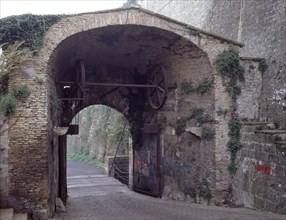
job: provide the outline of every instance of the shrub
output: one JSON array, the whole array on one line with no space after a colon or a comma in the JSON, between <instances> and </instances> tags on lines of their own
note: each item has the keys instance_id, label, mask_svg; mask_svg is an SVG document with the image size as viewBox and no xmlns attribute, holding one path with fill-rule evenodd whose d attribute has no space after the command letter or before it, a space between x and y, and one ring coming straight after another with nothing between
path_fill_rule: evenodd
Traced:
<instances>
[{"instance_id":1,"label":"shrub","mask_svg":"<svg viewBox=\"0 0 286 220\"><path fill-rule=\"evenodd\" d=\"M17 100L15 96L8 94L7 94L3 96L0 101L0 108L1 112L5 115L3 116L8 116L14 113L15 113L17 105Z\"/></svg>"},{"instance_id":2,"label":"shrub","mask_svg":"<svg viewBox=\"0 0 286 220\"><path fill-rule=\"evenodd\" d=\"M27 85L23 84L19 85L14 85L12 86L13 94L17 99L26 100L29 96L31 92L30 91Z\"/></svg>"}]
</instances>

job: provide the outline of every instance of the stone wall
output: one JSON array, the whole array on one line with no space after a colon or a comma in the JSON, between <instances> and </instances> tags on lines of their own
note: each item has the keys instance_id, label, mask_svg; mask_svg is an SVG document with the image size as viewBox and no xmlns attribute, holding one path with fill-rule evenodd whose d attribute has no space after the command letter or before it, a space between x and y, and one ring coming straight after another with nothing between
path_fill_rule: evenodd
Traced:
<instances>
[{"instance_id":1,"label":"stone wall","mask_svg":"<svg viewBox=\"0 0 286 220\"><path fill-rule=\"evenodd\" d=\"M260 105L259 117L270 121L279 122L281 127L285 127L286 120L284 116L286 103L283 99L286 93L284 89L285 83L285 73L286 67L284 61L286 57L285 51L286 43L284 39L286 34L286 4L285 0L249 0L227 1L205 0L186 1L178 0L155 1L151 0L146 0L142 1L142 7L186 23L231 39L239 41L245 44L241 51L241 56L266 58L269 68L263 75L262 88L262 94L259 101Z\"/></svg>"},{"instance_id":2,"label":"stone wall","mask_svg":"<svg viewBox=\"0 0 286 220\"><path fill-rule=\"evenodd\" d=\"M258 209L281 214L285 214L286 204L285 194L286 190L285 180L286 176L286 160L285 156L286 152L285 150L286 142L280 140L285 140L286 136L286 130L269 130L269 124L262 122L250 122L244 121L241 133L243 148L239 151L237 159L240 165L234 180L234 197L237 204L243 204L247 207L253 207Z\"/></svg>"},{"instance_id":3,"label":"stone wall","mask_svg":"<svg viewBox=\"0 0 286 220\"><path fill-rule=\"evenodd\" d=\"M182 24L143 10L133 8L129 10L124 9L95 13L88 13L64 18L59 22L51 27L46 35L43 46L30 65L21 69L11 83L26 83L31 89L31 96L23 105L19 106L14 118L17 122L10 131L9 148L9 195L17 197L23 204L24 208L30 208L43 217L52 216L54 211L54 202L58 192L58 138L52 132L55 125L60 126L60 118L50 108L50 100L51 92L55 87L54 80L65 74L63 62L72 67L80 54L72 53L76 51L90 59L90 53L85 52L91 48L94 52L101 41L100 49L107 48L102 54L109 58L113 53L124 54L114 59L108 59L106 64L115 65L120 58L130 69L136 63L137 68L144 73L151 61L162 66L165 70L167 85L171 86L165 106L158 112L146 107L146 113L152 116L149 122L146 118L145 123L155 123L160 122L160 118L167 118L161 129L160 151L162 159L162 179L164 195L179 199L184 199L183 191L187 188L201 184L202 178L206 178L209 183L209 187L216 197L220 197L227 192L229 177L227 166L229 162L229 153L225 145L228 140L227 131L227 119L215 114L221 107L230 108L230 99L226 93L220 75L215 71L214 62L218 54L231 47L238 49L240 44ZM108 30L121 30L122 25L126 29L117 36L113 36L114 42L108 38L107 42L102 40L101 36L91 35L100 39L87 45L75 43L79 36L84 38L93 34L90 30L109 33ZM211 80L213 89L202 95L197 92L190 94L184 94L181 86L184 81L192 81L193 85L197 88L205 79ZM197 119L189 118L194 108L201 108L214 120L204 123L198 123ZM212 129L216 131L216 135L211 139L204 139L201 134L192 132L192 128ZM181 134L174 134L179 120L183 118L187 119L186 126ZM106 99L104 104L119 108L120 99ZM90 104L97 104L99 98L95 94ZM123 35L125 44L121 45L117 39ZM41 77L44 81L43 85L37 82L36 77ZM67 117L66 112L61 112L61 118ZM69 45L69 39L75 40L74 44ZM80 44L84 46L81 50L77 50ZM132 47L127 52L128 47L132 42ZM113 50L113 42L117 47ZM89 45L95 42L93 48ZM61 48L62 44L69 46ZM129 62L132 58L134 63ZM149 37L146 41L145 36Z\"/></svg>"},{"instance_id":4,"label":"stone wall","mask_svg":"<svg viewBox=\"0 0 286 220\"><path fill-rule=\"evenodd\" d=\"M16 113L9 119L15 122L14 123L10 121L9 140L9 192L8 196L18 202L21 206L23 210L33 207L35 213L39 210L46 209L48 205L48 162L47 158L48 152L48 145L47 108L47 85L38 83L35 77L42 77L45 79L44 75L38 70L35 62L31 62L26 64L14 74L10 82L10 86L14 84L25 84L29 87L31 94L25 102L18 104Z\"/></svg>"},{"instance_id":5,"label":"stone wall","mask_svg":"<svg viewBox=\"0 0 286 220\"><path fill-rule=\"evenodd\" d=\"M246 82L242 85L242 93L237 102L238 106L238 111L240 119L259 121L267 121L270 123L275 123L275 128L285 129L286 125L285 114L286 105L285 100L285 95L286 67L285 62L286 56L285 52L286 44L285 38L286 34L286 0L249 0L227 1L205 0L184 1L178 0L155 1L151 0L136 1L141 3L142 7L183 22L246 44L241 50L240 55L246 57L256 57L265 58L269 68L263 73L257 71L259 59L256 63L251 64L249 59L243 59L242 62L245 68ZM235 178L235 199L249 207L254 207L281 213L285 204L285 198L286 192L283 186L277 188L277 185L285 175L282 171L286 163L282 154L276 156L274 142L263 144L263 137L252 134L247 140L244 129L242 133L243 148L239 154L239 168L237 176ZM256 167L260 160L265 166L278 167L279 172L274 171L269 175L256 172ZM255 192L254 188L261 188L262 194ZM271 134L265 134L268 140ZM223 132L227 134L227 126ZM265 152L263 149L273 152ZM251 185L252 180L256 184ZM266 156L261 159L261 155ZM226 144L226 142L220 144Z\"/></svg>"},{"instance_id":6,"label":"stone wall","mask_svg":"<svg viewBox=\"0 0 286 220\"><path fill-rule=\"evenodd\" d=\"M3 205L2 198L7 196L8 195L9 187L8 188L9 180L8 176L9 166L8 162L9 142L9 131L8 133L9 126L8 121L3 119L1 120L0 139L0 207Z\"/></svg>"}]
</instances>

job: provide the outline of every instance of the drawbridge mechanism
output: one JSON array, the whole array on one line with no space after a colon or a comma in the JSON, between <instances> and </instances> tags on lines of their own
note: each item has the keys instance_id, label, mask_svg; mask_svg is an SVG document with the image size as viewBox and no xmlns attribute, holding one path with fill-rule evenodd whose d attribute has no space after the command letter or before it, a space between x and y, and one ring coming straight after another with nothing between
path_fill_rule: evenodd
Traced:
<instances>
[{"instance_id":1,"label":"drawbridge mechanism","mask_svg":"<svg viewBox=\"0 0 286 220\"><path fill-rule=\"evenodd\" d=\"M148 100L152 108L157 110L161 108L164 104L167 97L167 93L166 86L164 70L160 65L156 64L149 68L147 75L148 81L147 79L148 84L126 84L122 83L94 82L88 82L86 76L86 69L83 60L78 60L75 64L76 81L59 81L56 83L68 86L76 86L76 97L60 98L62 100L76 101L79 103L87 103L87 94L91 87L98 87L107 86L117 88L123 87L128 88L126 87L133 88L146 88L147 92Z\"/></svg>"}]
</instances>

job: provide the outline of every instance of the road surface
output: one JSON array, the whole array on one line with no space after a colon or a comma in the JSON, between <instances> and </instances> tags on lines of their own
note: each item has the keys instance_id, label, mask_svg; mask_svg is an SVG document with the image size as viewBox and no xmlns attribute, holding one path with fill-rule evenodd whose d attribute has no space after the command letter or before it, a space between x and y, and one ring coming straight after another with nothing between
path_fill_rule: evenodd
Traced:
<instances>
[{"instance_id":1,"label":"road surface","mask_svg":"<svg viewBox=\"0 0 286 220\"><path fill-rule=\"evenodd\" d=\"M286 220L285 216L264 212L240 208L231 208L212 206L176 201L169 201L138 194L130 190L118 181L110 177L104 175L103 169L99 168L94 165L73 161L68 161L68 192L69 196L67 202L67 213L59 213L53 218L59 220L277 220Z\"/></svg>"}]
</instances>

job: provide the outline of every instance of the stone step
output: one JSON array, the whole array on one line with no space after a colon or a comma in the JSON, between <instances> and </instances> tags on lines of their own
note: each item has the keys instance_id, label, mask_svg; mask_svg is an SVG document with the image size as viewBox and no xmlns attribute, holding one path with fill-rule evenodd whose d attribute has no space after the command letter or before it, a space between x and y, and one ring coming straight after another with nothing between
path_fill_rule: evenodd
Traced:
<instances>
[{"instance_id":1,"label":"stone step","mask_svg":"<svg viewBox=\"0 0 286 220\"><path fill-rule=\"evenodd\" d=\"M13 211L15 211L11 208L7 209L0 209L0 219L3 220L13 220Z\"/></svg>"},{"instance_id":2,"label":"stone step","mask_svg":"<svg viewBox=\"0 0 286 220\"><path fill-rule=\"evenodd\" d=\"M28 218L27 217L27 213L16 213L18 214L14 214L12 220L27 220Z\"/></svg>"}]
</instances>

